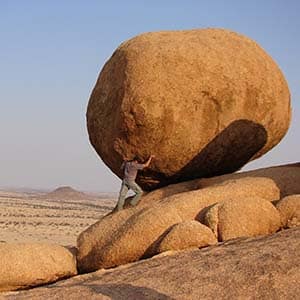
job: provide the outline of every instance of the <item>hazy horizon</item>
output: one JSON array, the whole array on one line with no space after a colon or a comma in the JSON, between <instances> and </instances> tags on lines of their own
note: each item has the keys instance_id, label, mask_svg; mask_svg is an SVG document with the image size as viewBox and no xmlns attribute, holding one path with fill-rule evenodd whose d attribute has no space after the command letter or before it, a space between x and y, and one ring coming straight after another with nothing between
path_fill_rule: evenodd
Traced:
<instances>
[{"instance_id":1,"label":"hazy horizon","mask_svg":"<svg viewBox=\"0 0 300 300\"><path fill-rule=\"evenodd\" d=\"M273 58L283 72L290 88L293 112L292 121L289 131L279 145L259 159L244 166L245 170L289 163L299 161L300 135L300 81L300 40L299 36L300 20L298 13L300 9L300 2L296 1L228 1L155 1L144 3L140 1L117 1L110 3L101 3L101 1L30 1L0 1L0 36L1 40L0 57L1 66L0 79L0 98L1 103L0 124L1 144L0 167L0 188L15 187L52 190L60 186L70 186L78 190L98 192L118 192L120 181L100 159L90 144L87 132L85 115L89 97L102 67L120 43L141 33L150 31L173 30L214 27L229 29L245 35L254 40Z\"/></svg>"}]
</instances>

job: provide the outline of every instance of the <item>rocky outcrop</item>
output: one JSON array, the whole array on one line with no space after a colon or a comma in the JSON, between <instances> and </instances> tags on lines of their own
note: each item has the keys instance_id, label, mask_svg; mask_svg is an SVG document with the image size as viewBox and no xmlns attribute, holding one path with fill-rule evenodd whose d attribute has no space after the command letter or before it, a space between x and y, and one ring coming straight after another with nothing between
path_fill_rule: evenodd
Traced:
<instances>
[{"instance_id":1,"label":"rocky outcrop","mask_svg":"<svg viewBox=\"0 0 300 300\"><path fill-rule=\"evenodd\" d=\"M32 300L49 299L135 299L196 299L288 299L298 299L300 292L300 227L292 229L284 230L273 235L255 238L239 239L202 249L196 249L174 253L166 252L156 257L110 270L100 270L94 273L82 275L44 287L38 288L33 290L3 295L4 299L13 300L28 299Z\"/></svg>"},{"instance_id":2,"label":"rocky outcrop","mask_svg":"<svg viewBox=\"0 0 300 300\"><path fill-rule=\"evenodd\" d=\"M225 181L238 179L247 177L256 178L266 178L273 181L276 186L280 189L281 198L287 196L287 195L300 194L300 163L293 163L295 164L290 164L247 171L208 178L197 179L170 185L150 192L144 195L140 201L140 205L148 205L167 197L184 192L205 188L215 184L219 184Z\"/></svg>"},{"instance_id":3,"label":"rocky outcrop","mask_svg":"<svg viewBox=\"0 0 300 300\"><path fill-rule=\"evenodd\" d=\"M10 244L4 243L0 243L0 291L4 291L22 289L40 285L47 283L53 282L59 279L66 278L77 274L76 264L76 260L73 254L67 249L62 246L38 243L14 243Z\"/></svg>"},{"instance_id":4,"label":"rocky outcrop","mask_svg":"<svg viewBox=\"0 0 300 300\"><path fill-rule=\"evenodd\" d=\"M153 251L155 254L160 253L167 251L174 250L182 250L190 248L202 248L207 246L216 244L217 240L211 229L197 221L193 220L176 224L170 228L167 232L162 235L155 244Z\"/></svg>"},{"instance_id":5,"label":"rocky outcrop","mask_svg":"<svg viewBox=\"0 0 300 300\"><path fill-rule=\"evenodd\" d=\"M280 213L282 225L284 227L290 228L291 227L300 226L300 194L296 195L293 195L285 197L279 201L276 205L276 207ZM300 180L298 183L299 184Z\"/></svg>"},{"instance_id":6,"label":"rocky outcrop","mask_svg":"<svg viewBox=\"0 0 300 300\"><path fill-rule=\"evenodd\" d=\"M202 189L174 195L163 199L153 205L134 207L115 213L106 216L96 223L80 234L77 241L78 249L78 266L81 272L88 272L103 268L108 268L135 261L153 255L152 251L152 246L159 238L163 234L172 226L183 221L198 220L202 220L205 209L211 205L228 198L233 199L237 199L249 197L259 197L269 201L278 200L280 193L278 188L274 182L270 179L262 178L243 178L241 179L228 181L223 183Z\"/></svg>"},{"instance_id":7,"label":"rocky outcrop","mask_svg":"<svg viewBox=\"0 0 300 300\"><path fill-rule=\"evenodd\" d=\"M103 68L91 95L87 111L87 123L90 141L102 159L118 176L122 176L120 168L123 159L129 159L136 155L145 160L151 153L157 157L146 171L139 173L138 181L146 191L170 183L234 172L250 160L259 157L277 144L287 131L290 121L290 96L287 84L280 70L272 59L257 43L246 37L227 30L219 29L203 29L201 30L155 32L143 34L121 44Z\"/></svg>"},{"instance_id":8,"label":"rocky outcrop","mask_svg":"<svg viewBox=\"0 0 300 300\"><path fill-rule=\"evenodd\" d=\"M280 229L281 225L280 217L279 213L272 203L258 197L244 197L246 198L234 199L227 199L214 205L210 208L207 211L204 218L206 225L211 228L220 241L224 241L239 237L248 237L260 235L265 235L273 233Z\"/></svg>"}]
</instances>

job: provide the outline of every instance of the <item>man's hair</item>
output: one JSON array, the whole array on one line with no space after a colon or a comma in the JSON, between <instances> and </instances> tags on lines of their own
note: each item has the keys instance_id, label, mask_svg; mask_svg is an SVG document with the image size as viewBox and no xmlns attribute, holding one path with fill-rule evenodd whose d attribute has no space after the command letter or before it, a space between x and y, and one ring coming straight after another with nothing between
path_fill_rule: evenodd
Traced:
<instances>
[{"instance_id":1,"label":"man's hair","mask_svg":"<svg viewBox=\"0 0 300 300\"><path fill-rule=\"evenodd\" d=\"M139 163L139 157L137 156L133 156L135 157L131 160L134 161L138 161Z\"/></svg>"}]
</instances>

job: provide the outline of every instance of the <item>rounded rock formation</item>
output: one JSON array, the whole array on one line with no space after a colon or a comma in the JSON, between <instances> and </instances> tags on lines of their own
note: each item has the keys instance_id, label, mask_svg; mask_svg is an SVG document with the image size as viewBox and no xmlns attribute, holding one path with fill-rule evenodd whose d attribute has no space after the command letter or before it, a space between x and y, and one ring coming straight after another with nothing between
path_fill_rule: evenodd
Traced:
<instances>
[{"instance_id":1,"label":"rounded rock formation","mask_svg":"<svg viewBox=\"0 0 300 300\"><path fill-rule=\"evenodd\" d=\"M202 248L211 245L217 244L217 240L211 229L197 221L193 220L185 221L174 225L170 228L167 231L157 243L155 246L156 253L161 253L167 251L175 250L176 251L191 248Z\"/></svg>"},{"instance_id":2,"label":"rounded rock formation","mask_svg":"<svg viewBox=\"0 0 300 300\"><path fill-rule=\"evenodd\" d=\"M247 198L233 199L229 198L210 207L206 213L204 222L216 235L219 241L224 241L235 238L242 237L247 237L270 234L275 232L281 227L280 214L270 201L268 201L259 197L245 197Z\"/></svg>"},{"instance_id":3,"label":"rounded rock formation","mask_svg":"<svg viewBox=\"0 0 300 300\"><path fill-rule=\"evenodd\" d=\"M230 180L202 189L176 194L159 200L153 205L140 205L114 213L105 216L97 222L89 227L78 236L77 243L78 252L77 257L78 268L80 272L91 272L103 268L109 268L136 261L142 258L150 257L157 254L156 245L159 240L166 232L169 229L176 224L187 221L196 220L201 222L207 210L210 206L229 198L233 200L243 199L249 197L263 199L271 205L270 201L278 200L280 195L279 190L275 183L270 179L266 178L242 178L235 180ZM279 215L275 207L274 208L275 212Z\"/></svg>"},{"instance_id":4,"label":"rounded rock formation","mask_svg":"<svg viewBox=\"0 0 300 300\"><path fill-rule=\"evenodd\" d=\"M292 195L285 197L279 201L276 205L281 217L282 226L286 228L297 227L295 226L300 226L300 194L296 194L298 195Z\"/></svg>"},{"instance_id":5,"label":"rounded rock formation","mask_svg":"<svg viewBox=\"0 0 300 300\"><path fill-rule=\"evenodd\" d=\"M196 178L214 176L234 172L251 160L263 155L280 141L288 129L290 121L290 96L288 87L283 75L274 61L257 43L242 35L224 29L203 29L184 31L165 31L142 34L120 45L104 66L91 95L87 111L87 124L90 140L99 155L114 173L121 177L120 165L124 159L130 159L136 155L143 161L152 153L156 156L150 167L139 173L138 182L146 191L168 184Z\"/></svg>"}]
</instances>

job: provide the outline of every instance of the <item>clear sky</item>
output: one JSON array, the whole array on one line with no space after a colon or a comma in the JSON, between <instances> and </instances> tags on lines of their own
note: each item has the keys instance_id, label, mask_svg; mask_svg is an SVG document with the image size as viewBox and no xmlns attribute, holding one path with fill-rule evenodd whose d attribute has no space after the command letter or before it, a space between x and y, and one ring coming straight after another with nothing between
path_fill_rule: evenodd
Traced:
<instances>
[{"instance_id":1,"label":"clear sky","mask_svg":"<svg viewBox=\"0 0 300 300\"><path fill-rule=\"evenodd\" d=\"M280 144L262 158L247 165L247 169L280 164L299 160L300 146L300 16L300 0L255 0L249 1L235 0L211 1L173 0L150 1L134 0L120 1L32 0L0 0L0 181L0 186L43 188L51 189L61 185L70 185L77 189L96 191L118 191L120 180L104 165L90 145L86 128L85 114L89 96L101 69L105 62L120 43L142 32L213 27L226 28L243 34L255 40L270 54L280 67L288 81L292 97L293 119L289 132Z\"/></svg>"}]
</instances>

